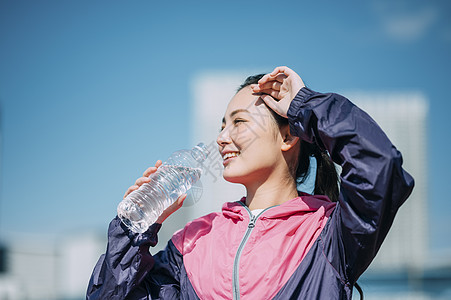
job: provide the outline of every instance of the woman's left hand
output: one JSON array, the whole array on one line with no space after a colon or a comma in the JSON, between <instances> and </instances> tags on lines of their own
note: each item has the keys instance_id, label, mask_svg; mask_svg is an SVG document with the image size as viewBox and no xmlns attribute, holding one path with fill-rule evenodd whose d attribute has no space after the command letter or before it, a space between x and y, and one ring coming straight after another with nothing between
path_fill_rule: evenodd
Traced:
<instances>
[{"instance_id":1,"label":"woman's left hand","mask_svg":"<svg viewBox=\"0 0 451 300\"><path fill-rule=\"evenodd\" d=\"M262 93L261 97L263 100L270 108L283 117L287 118L287 113L291 102L301 88L305 86L299 75L288 67L283 66L276 68L270 73L262 77L258 82L258 84L253 86L253 93Z\"/></svg>"}]
</instances>

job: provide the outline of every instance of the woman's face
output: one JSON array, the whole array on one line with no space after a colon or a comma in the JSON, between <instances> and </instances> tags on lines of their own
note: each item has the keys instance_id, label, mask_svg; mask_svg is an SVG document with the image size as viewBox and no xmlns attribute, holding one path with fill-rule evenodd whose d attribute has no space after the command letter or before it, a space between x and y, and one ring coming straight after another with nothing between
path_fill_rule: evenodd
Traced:
<instances>
[{"instance_id":1,"label":"woman's face","mask_svg":"<svg viewBox=\"0 0 451 300\"><path fill-rule=\"evenodd\" d=\"M217 139L224 166L223 176L227 181L242 184L262 182L267 179L280 163L283 158L281 147L283 141L276 124L270 111L259 96L252 93L250 86L244 88L235 95L230 102L226 110L222 125L222 129Z\"/></svg>"}]
</instances>

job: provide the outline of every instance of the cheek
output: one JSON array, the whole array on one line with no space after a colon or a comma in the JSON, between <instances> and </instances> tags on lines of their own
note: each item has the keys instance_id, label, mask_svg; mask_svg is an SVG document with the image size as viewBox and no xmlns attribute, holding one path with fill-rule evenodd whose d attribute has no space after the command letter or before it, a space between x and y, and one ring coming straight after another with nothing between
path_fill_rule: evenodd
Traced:
<instances>
[{"instance_id":1,"label":"cheek","mask_svg":"<svg viewBox=\"0 0 451 300\"><path fill-rule=\"evenodd\" d=\"M273 145L278 142L277 136L277 132L275 132L274 124L266 123L249 122L238 125L230 130L230 136L236 144L242 148L246 148L251 146L255 143L263 145Z\"/></svg>"},{"instance_id":2,"label":"cheek","mask_svg":"<svg viewBox=\"0 0 451 300\"><path fill-rule=\"evenodd\" d=\"M275 138L272 131L267 132L262 132L255 134L254 139L248 141L248 146L244 152L246 160L253 166L257 167L267 167L274 164L279 158L281 150L278 142Z\"/></svg>"},{"instance_id":3,"label":"cheek","mask_svg":"<svg viewBox=\"0 0 451 300\"><path fill-rule=\"evenodd\" d=\"M231 130L230 135L233 140L236 144L242 148L246 148L248 147L254 142L259 139L260 136L259 133L255 131L256 130L251 127L247 125L243 124L236 127Z\"/></svg>"},{"instance_id":4,"label":"cheek","mask_svg":"<svg viewBox=\"0 0 451 300\"><path fill-rule=\"evenodd\" d=\"M252 155L252 159L258 166L258 164L267 166L275 164L278 159L280 155L280 148L278 148L276 142L273 140L265 140L261 139L256 142L253 148Z\"/></svg>"}]
</instances>

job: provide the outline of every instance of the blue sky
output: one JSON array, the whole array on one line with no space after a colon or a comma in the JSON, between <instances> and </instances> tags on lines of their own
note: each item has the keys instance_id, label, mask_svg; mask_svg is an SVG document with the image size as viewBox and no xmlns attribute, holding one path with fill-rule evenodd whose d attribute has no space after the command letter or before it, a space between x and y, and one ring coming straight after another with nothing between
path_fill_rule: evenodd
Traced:
<instances>
[{"instance_id":1,"label":"blue sky","mask_svg":"<svg viewBox=\"0 0 451 300\"><path fill-rule=\"evenodd\" d=\"M369 91L420 91L430 100L428 128L428 161L430 237L432 248L451 247L448 230L451 226L451 201L448 196L451 143L451 101L448 95L451 84L451 4L445 1L287 1L280 4L273 1L242 2L140 1L24 1L1 0L0 5L0 67L1 153L0 239L22 233L59 234L80 230L105 230L124 192L148 165L177 149L190 147L190 116L192 96L191 83L196 75L206 71L269 71L277 65L287 65L296 70L310 87L319 91L343 91L355 89Z\"/></svg>"}]
</instances>

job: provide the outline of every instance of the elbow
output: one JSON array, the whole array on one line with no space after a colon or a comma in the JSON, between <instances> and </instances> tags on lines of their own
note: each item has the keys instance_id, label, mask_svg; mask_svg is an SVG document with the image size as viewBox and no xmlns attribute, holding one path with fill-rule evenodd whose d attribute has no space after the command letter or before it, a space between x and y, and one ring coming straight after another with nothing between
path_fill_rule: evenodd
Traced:
<instances>
[{"instance_id":1,"label":"elbow","mask_svg":"<svg viewBox=\"0 0 451 300\"><path fill-rule=\"evenodd\" d=\"M406 199L409 197L413 190L415 183L414 179L411 174L408 173L403 167L403 158L401 153L393 146L391 161L390 159L391 164L392 182L396 189L403 194L399 197Z\"/></svg>"}]
</instances>

